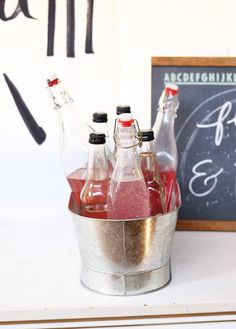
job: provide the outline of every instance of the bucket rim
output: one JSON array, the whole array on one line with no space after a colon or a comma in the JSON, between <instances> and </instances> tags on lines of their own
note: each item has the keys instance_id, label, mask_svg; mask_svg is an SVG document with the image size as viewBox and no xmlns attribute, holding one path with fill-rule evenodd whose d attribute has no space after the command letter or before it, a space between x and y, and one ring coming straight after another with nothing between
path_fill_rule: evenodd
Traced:
<instances>
[{"instance_id":1,"label":"bucket rim","mask_svg":"<svg viewBox=\"0 0 236 329\"><path fill-rule=\"evenodd\" d=\"M129 222L140 221L151 220L155 220L162 217L166 217L173 213L175 213L177 214L180 207L179 207L174 210L170 212L163 214L158 214L154 216L150 216L142 218L123 219L106 219L98 218L86 217L78 214L69 208L68 209L68 210L72 216L74 216L79 219L88 221L92 221L111 222Z\"/></svg>"}]
</instances>

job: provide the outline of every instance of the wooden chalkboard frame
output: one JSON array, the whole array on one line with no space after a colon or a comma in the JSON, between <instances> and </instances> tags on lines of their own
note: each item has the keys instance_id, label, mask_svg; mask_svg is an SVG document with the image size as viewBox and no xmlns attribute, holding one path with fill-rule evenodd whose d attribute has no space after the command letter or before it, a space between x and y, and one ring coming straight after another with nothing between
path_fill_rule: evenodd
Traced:
<instances>
[{"instance_id":1,"label":"wooden chalkboard frame","mask_svg":"<svg viewBox=\"0 0 236 329\"><path fill-rule=\"evenodd\" d=\"M160 67L164 66L175 67L177 66L190 67L236 67L236 57L151 57L151 63L152 67ZM191 230L214 231L236 231L236 221L211 220L205 219L207 220L181 220L181 219L177 221L177 227L176 225L177 230Z\"/></svg>"}]
</instances>

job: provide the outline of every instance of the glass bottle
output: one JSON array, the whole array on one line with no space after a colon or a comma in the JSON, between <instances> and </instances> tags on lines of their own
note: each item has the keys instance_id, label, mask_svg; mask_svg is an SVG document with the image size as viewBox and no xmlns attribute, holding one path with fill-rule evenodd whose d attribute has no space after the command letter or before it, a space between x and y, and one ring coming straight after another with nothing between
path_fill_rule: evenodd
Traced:
<instances>
[{"instance_id":1,"label":"glass bottle","mask_svg":"<svg viewBox=\"0 0 236 329\"><path fill-rule=\"evenodd\" d=\"M158 168L160 177L165 187L166 197L165 203L167 206L167 211L173 210L180 202L180 195L179 190L178 183L176 179L177 161L177 149L174 131L174 121L176 117L176 112L178 108L179 104L178 93L179 95L179 90L178 86L174 85L166 85L161 95L159 102L158 110L156 120L154 124L153 129L155 137L154 146L154 152L156 153L158 161Z\"/></svg>"},{"instance_id":2,"label":"glass bottle","mask_svg":"<svg viewBox=\"0 0 236 329\"><path fill-rule=\"evenodd\" d=\"M61 162L66 176L71 188L74 199L80 208L80 193L86 178L86 170L88 155L88 146L86 129L86 124L77 115L72 99L63 85L56 75L47 80L48 88L54 104L54 108L57 114L59 125L60 149Z\"/></svg>"},{"instance_id":3,"label":"glass bottle","mask_svg":"<svg viewBox=\"0 0 236 329\"><path fill-rule=\"evenodd\" d=\"M91 125L89 125L92 130L96 132L100 132L105 134L106 138L105 150L108 163L109 176L111 177L115 164L115 159L113 154L111 150L112 148L112 144L109 137L109 133L107 124L108 120L108 117L106 112L95 112L94 114L93 112L93 117Z\"/></svg>"},{"instance_id":4,"label":"glass bottle","mask_svg":"<svg viewBox=\"0 0 236 329\"><path fill-rule=\"evenodd\" d=\"M127 113L131 113L131 109L130 106L126 105L118 105L116 108L116 113L117 117L121 114ZM115 143L114 151L113 152L115 160L117 156L117 148Z\"/></svg>"},{"instance_id":5,"label":"glass bottle","mask_svg":"<svg viewBox=\"0 0 236 329\"><path fill-rule=\"evenodd\" d=\"M86 181L83 188L81 192L80 199L81 209L80 214L86 217L106 219L107 217L107 206L108 186L109 182L108 171L108 165L105 150L105 145L106 139L105 134L101 133L94 132L89 134L89 153L87 171Z\"/></svg>"},{"instance_id":6,"label":"glass bottle","mask_svg":"<svg viewBox=\"0 0 236 329\"><path fill-rule=\"evenodd\" d=\"M142 218L150 216L150 210L149 195L142 172L140 165L139 157L137 149L141 142L141 137L136 128L135 122L137 126L137 121L133 119L132 114L121 114L116 121L116 124L114 137L117 148L117 160L110 183L109 206L108 204L109 218L116 219L123 219Z\"/></svg>"},{"instance_id":7,"label":"glass bottle","mask_svg":"<svg viewBox=\"0 0 236 329\"><path fill-rule=\"evenodd\" d=\"M158 214L166 213L165 196L165 190L164 185L161 180L159 175L158 168L158 162L157 157L153 150L153 145L154 135L153 130L149 129L149 130L141 130L142 138L142 146L140 152L140 163L141 167L149 194L151 209L151 215L154 216Z\"/></svg>"}]
</instances>

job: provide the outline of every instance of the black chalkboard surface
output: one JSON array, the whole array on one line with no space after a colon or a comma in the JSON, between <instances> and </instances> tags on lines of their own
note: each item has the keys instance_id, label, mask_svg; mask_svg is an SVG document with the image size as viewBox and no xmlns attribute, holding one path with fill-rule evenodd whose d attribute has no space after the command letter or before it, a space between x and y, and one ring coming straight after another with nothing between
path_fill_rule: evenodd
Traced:
<instances>
[{"instance_id":1,"label":"black chalkboard surface","mask_svg":"<svg viewBox=\"0 0 236 329\"><path fill-rule=\"evenodd\" d=\"M180 89L180 105L175 123L175 131L177 143L179 161L177 174L180 185L182 198L182 204L179 214L178 228L185 229L236 230L236 58L163 58L153 57L152 62L152 124L156 117L158 100L165 83L173 83L178 85Z\"/></svg>"}]
</instances>

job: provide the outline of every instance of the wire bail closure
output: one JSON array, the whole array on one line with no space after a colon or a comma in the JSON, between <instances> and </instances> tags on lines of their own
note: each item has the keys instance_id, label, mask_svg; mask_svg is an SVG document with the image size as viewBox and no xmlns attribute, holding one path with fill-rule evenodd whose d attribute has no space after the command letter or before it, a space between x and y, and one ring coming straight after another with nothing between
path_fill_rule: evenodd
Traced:
<instances>
[{"instance_id":1,"label":"wire bail closure","mask_svg":"<svg viewBox=\"0 0 236 329\"><path fill-rule=\"evenodd\" d=\"M116 145L118 146L118 145L122 148L126 149L127 148L131 148L135 146L137 146L141 147L142 145L142 136L140 128L137 120L135 118L133 121L136 128L137 134L136 132L135 137L138 141L137 143L130 146L120 146L120 143L119 145L117 136L118 124L118 118L116 118L115 121L114 129L113 134L113 139Z\"/></svg>"},{"instance_id":2,"label":"wire bail closure","mask_svg":"<svg viewBox=\"0 0 236 329\"><path fill-rule=\"evenodd\" d=\"M47 82L48 86L46 87L49 89L49 93L51 94L55 107L54 108L55 110L59 109L65 105L66 104L68 104L73 103L73 99L71 98L69 94L66 90L65 88L61 88L61 87L59 84L60 81L58 79L58 83L52 84L50 86L50 81L48 78ZM52 89L54 86L58 86L60 89L59 93L56 96L52 91Z\"/></svg>"}]
</instances>

